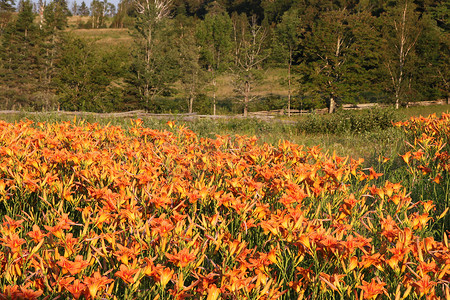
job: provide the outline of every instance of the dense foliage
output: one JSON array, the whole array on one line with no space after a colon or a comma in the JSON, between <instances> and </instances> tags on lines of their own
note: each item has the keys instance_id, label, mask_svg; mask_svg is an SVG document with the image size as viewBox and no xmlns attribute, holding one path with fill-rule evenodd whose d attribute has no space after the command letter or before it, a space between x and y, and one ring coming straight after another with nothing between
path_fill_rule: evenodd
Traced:
<instances>
[{"instance_id":1,"label":"dense foliage","mask_svg":"<svg viewBox=\"0 0 450 300\"><path fill-rule=\"evenodd\" d=\"M335 114L325 116L313 114L307 116L299 120L296 125L298 130L305 133L334 134L357 134L370 131L383 130L390 127L394 121L400 117L392 109L372 109L357 112L359 111L340 111Z\"/></svg>"},{"instance_id":2,"label":"dense foliage","mask_svg":"<svg viewBox=\"0 0 450 300\"><path fill-rule=\"evenodd\" d=\"M233 299L336 299L444 299L449 297L449 202L449 114L415 119L395 124L406 131L412 149L393 157L380 157L379 166L363 167L362 161L323 153L318 147L308 148L283 141L276 145L258 145L256 139L240 136L203 139L184 127L170 122L160 131L144 127L141 120L136 120L127 128L75 122L47 123L19 122L15 124L0 121L0 211L3 217L0 226L0 297L34 299L51 296L91 299L115 298L178 299L182 298ZM392 168L387 174L380 173L381 168Z\"/></svg>"},{"instance_id":3,"label":"dense foliage","mask_svg":"<svg viewBox=\"0 0 450 300\"><path fill-rule=\"evenodd\" d=\"M14 2L1 0L0 9L0 109L54 110L58 108L66 110L110 111L144 109L154 112L245 113L252 110L277 109L310 109L325 107L331 112L342 103L364 103L371 102L400 105L423 100L450 99L450 34L448 1L415 1L407 0L382 2L366 1L300 1L296 0L258 1L124 0L116 7L106 1L93 1L89 9L84 2L69 9L65 0L37 3L33 12L33 3L28 0L20 1L17 14L12 11ZM67 19L73 13L79 28L130 28L130 43L103 46L65 30L68 25ZM266 82L266 70L279 70L285 92L276 95L269 91L256 91L256 87ZM217 95L220 75L233 82L233 89L227 94Z\"/></svg>"}]
</instances>

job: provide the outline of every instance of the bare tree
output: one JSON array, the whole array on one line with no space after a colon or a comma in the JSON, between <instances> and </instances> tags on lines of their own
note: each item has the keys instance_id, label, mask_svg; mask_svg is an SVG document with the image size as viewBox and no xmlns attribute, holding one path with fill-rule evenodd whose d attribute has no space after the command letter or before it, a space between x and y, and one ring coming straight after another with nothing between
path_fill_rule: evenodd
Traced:
<instances>
[{"instance_id":1,"label":"bare tree","mask_svg":"<svg viewBox=\"0 0 450 300\"><path fill-rule=\"evenodd\" d=\"M293 56L300 39L299 30L302 25L301 19L297 10L289 10L285 12L282 18L282 22L278 24L276 32L278 41L280 45L281 52L283 53L284 59L287 64L288 70L287 78L288 90L288 107L287 109L289 118L291 115L291 107L292 85L292 74Z\"/></svg>"},{"instance_id":2,"label":"bare tree","mask_svg":"<svg viewBox=\"0 0 450 300\"><path fill-rule=\"evenodd\" d=\"M234 24L236 48L236 64L234 70L233 69L236 78L235 83L235 91L243 97L244 109L243 113L245 117L248 115L248 106L251 100L255 98L252 94L254 87L258 80L258 70L261 66L261 63L269 57L269 54L265 51L264 44L268 36L267 29L257 24L255 15L251 19L250 23L246 20L238 26L238 24Z\"/></svg>"},{"instance_id":3,"label":"bare tree","mask_svg":"<svg viewBox=\"0 0 450 300\"><path fill-rule=\"evenodd\" d=\"M172 0L134 0L134 4L136 9L136 12L142 16L145 16L148 21L148 25L154 24L159 22L170 15L170 9L172 4Z\"/></svg>"},{"instance_id":4,"label":"bare tree","mask_svg":"<svg viewBox=\"0 0 450 300\"><path fill-rule=\"evenodd\" d=\"M44 24L45 20L44 16L44 12L46 4L47 3L43 0L39 0L38 4L39 22L39 27L42 31Z\"/></svg>"},{"instance_id":5,"label":"bare tree","mask_svg":"<svg viewBox=\"0 0 450 300\"><path fill-rule=\"evenodd\" d=\"M393 25L386 34L388 51L385 52L389 55L385 63L390 76L395 97L395 106L397 110L399 108L404 87L404 86L410 83L406 78L408 77L406 68L407 66L407 62L415 46L421 31L418 18L416 17L411 5L408 4L408 0L405 0L403 7L395 9L391 15Z\"/></svg>"}]
</instances>

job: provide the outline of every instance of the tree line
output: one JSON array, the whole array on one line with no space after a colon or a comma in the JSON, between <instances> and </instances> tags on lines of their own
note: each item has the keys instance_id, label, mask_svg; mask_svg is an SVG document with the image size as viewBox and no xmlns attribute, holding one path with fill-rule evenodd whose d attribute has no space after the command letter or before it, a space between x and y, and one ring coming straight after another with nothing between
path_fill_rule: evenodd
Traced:
<instances>
[{"instance_id":1,"label":"tree line","mask_svg":"<svg viewBox=\"0 0 450 300\"><path fill-rule=\"evenodd\" d=\"M73 3L70 10L65 0L33 3L29 0L21 0L16 7L14 0L0 0L0 109L8 109L110 111L140 109L156 112L242 113L246 116L249 110L266 108L307 109L326 107L332 112L343 103L388 103L398 107L412 101L444 99L450 100L450 32L449 3L445 0L231 0L200 1L188 0L122 0L117 7L106 1L94 0L90 5ZM133 44L110 47L100 47L93 41L75 35L67 28L70 15L89 16L89 28L128 28ZM254 89L263 82L267 69L283 70L283 84L287 92L285 97L261 97ZM234 92L226 98L217 96L218 78L225 75L232 80ZM86 22L79 26L85 28Z\"/></svg>"}]
</instances>

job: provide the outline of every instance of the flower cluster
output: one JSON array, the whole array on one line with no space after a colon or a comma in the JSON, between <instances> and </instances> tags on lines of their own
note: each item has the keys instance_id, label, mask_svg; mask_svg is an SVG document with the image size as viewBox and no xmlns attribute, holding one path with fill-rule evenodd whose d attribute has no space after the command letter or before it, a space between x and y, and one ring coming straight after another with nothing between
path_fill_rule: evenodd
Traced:
<instances>
[{"instance_id":1,"label":"flower cluster","mask_svg":"<svg viewBox=\"0 0 450 300\"><path fill-rule=\"evenodd\" d=\"M418 171L424 175L429 174L430 179L438 183L442 180L443 172L447 174L450 170L450 144L450 113L443 113L439 118L434 114L427 117L413 117L409 120L404 122L400 122L393 124L397 127L403 128L411 140L410 147L412 149L401 156L405 163L416 168L411 172Z\"/></svg>"},{"instance_id":2,"label":"flower cluster","mask_svg":"<svg viewBox=\"0 0 450 300\"><path fill-rule=\"evenodd\" d=\"M258 144L256 139L242 136L218 136L214 139L202 139L189 130L170 122L166 131L158 131L143 127L139 119L127 129L74 122L52 123L21 122L14 124L0 122L0 210L4 216L0 227L0 299L36 299L52 296L80 299L120 298L177 299L329 299L335 297L350 299L373 299L387 297L391 299L421 298L436 299L449 297L450 255L447 235L438 241L428 230L429 224L440 217L435 215L433 201L413 201L407 189L400 183L380 180L381 173L362 166L364 162L322 152L318 147L308 148L282 141L276 146Z\"/></svg>"}]
</instances>

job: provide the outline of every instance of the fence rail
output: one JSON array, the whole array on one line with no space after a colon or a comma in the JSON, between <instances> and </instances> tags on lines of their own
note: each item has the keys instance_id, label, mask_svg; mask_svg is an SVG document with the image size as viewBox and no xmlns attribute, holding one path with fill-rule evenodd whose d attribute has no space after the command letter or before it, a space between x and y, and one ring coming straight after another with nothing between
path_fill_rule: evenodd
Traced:
<instances>
[{"instance_id":1,"label":"fence rail","mask_svg":"<svg viewBox=\"0 0 450 300\"><path fill-rule=\"evenodd\" d=\"M52 114L72 116L89 116L107 118L115 117L130 118L136 118L151 117L165 119L177 117L184 120L203 119L207 118L212 119L220 119L243 118L243 115L205 115L194 113L187 113L173 114L163 113L161 114L149 113L144 110L136 110L123 112L103 113L68 111L27 112L11 110L0 110L0 114L19 114L24 113L29 115L40 114L47 114L52 115ZM288 114L287 109L280 109L278 110L263 111L253 112L249 112L249 116L255 118L274 118L277 116L284 116ZM341 106L345 110L357 110L368 109L376 107L389 107L386 105L380 105L376 103L367 103L365 104L345 104ZM442 100L435 101L409 102L407 106L418 106L441 105L446 104L446 101ZM301 110L291 109L291 115L297 115L308 114L313 111L307 110ZM322 114L327 113L327 109L315 109L313 112L317 114Z\"/></svg>"}]
</instances>

